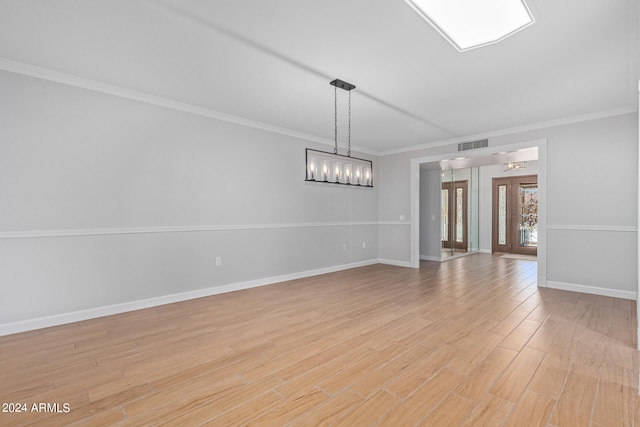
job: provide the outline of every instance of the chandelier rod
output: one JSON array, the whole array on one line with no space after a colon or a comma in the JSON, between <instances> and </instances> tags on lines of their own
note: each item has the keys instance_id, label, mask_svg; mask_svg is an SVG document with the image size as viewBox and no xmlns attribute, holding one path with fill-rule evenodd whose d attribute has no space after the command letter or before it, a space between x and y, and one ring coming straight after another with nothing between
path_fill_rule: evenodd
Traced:
<instances>
[{"instance_id":1,"label":"chandelier rod","mask_svg":"<svg viewBox=\"0 0 640 427\"><path fill-rule=\"evenodd\" d=\"M338 154L337 129L337 89L338 87L349 92L348 119L348 146L347 157L351 157L351 90L355 89L356 86L347 82L343 81L339 79L335 79L329 83L334 86L334 144L334 154Z\"/></svg>"}]
</instances>

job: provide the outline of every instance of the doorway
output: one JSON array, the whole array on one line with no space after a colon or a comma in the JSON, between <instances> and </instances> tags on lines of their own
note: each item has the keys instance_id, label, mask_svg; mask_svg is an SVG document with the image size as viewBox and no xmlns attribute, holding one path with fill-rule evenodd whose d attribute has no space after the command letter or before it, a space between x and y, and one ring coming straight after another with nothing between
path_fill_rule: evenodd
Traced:
<instances>
[{"instance_id":1,"label":"doorway","mask_svg":"<svg viewBox=\"0 0 640 427\"><path fill-rule=\"evenodd\" d=\"M467 251L468 247L467 237L468 233L468 206L467 202L468 198L468 183L465 179L464 181L446 182L442 182L441 199L442 214L441 217L442 239L442 248L456 250Z\"/></svg>"},{"instance_id":2,"label":"doorway","mask_svg":"<svg viewBox=\"0 0 640 427\"><path fill-rule=\"evenodd\" d=\"M452 168L461 167L477 166L483 164L499 164L505 162L538 160L539 205L538 214L537 282L539 287L546 287L547 263L546 203L547 199L547 138L543 138L524 142L500 144L483 149L465 151L466 158L462 160L456 160L461 155L453 151L420 157L410 158L410 229L406 238L409 242L409 258L406 262L404 258L394 264L414 268L419 268L422 257L420 251L421 242L420 207L421 169L422 165L432 165L436 168L441 168L441 162L448 161ZM425 224L433 224L435 230L426 241L426 246L434 249L438 257L432 257L434 261L440 261L439 252L441 248L440 222L437 217L440 210L439 201L440 181L435 187L435 195L432 203L437 205L437 210L429 212ZM383 251L380 256L388 258L394 253L390 251ZM491 225L486 232L487 241L491 242ZM530 152L535 151L535 156L519 156ZM486 252L491 252L491 243L487 243ZM488 181L486 191L490 192L491 181ZM487 215L491 215L491 205L487 210ZM422 229L431 229L426 225Z\"/></svg>"},{"instance_id":3,"label":"doorway","mask_svg":"<svg viewBox=\"0 0 640 427\"><path fill-rule=\"evenodd\" d=\"M492 203L492 252L497 252L537 256L538 240L538 204L539 196L537 175L529 175L503 178L493 178Z\"/></svg>"}]
</instances>

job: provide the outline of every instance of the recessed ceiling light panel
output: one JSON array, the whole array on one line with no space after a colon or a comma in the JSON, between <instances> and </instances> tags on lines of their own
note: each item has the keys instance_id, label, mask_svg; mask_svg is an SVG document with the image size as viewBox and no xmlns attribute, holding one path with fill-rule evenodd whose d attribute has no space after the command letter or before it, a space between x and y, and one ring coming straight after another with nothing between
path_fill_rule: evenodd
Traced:
<instances>
[{"instance_id":1,"label":"recessed ceiling light panel","mask_svg":"<svg viewBox=\"0 0 640 427\"><path fill-rule=\"evenodd\" d=\"M536 22L524 0L405 0L413 9L425 19L444 37L460 51L464 51L498 42Z\"/></svg>"}]
</instances>

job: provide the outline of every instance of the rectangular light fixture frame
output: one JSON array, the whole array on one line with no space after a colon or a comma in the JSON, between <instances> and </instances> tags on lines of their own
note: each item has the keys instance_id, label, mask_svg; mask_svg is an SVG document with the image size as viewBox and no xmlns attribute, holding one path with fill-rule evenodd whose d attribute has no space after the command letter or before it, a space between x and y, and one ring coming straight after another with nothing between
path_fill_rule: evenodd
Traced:
<instances>
[{"instance_id":1,"label":"rectangular light fixture frame","mask_svg":"<svg viewBox=\"0 0 640 427\"><path fill-rule=\"evenodd\" d=\"M318 150L306 148L306 176L305 181L314 182L373 188L373 174L372 161Z\"/></svg>"}]
</instances>

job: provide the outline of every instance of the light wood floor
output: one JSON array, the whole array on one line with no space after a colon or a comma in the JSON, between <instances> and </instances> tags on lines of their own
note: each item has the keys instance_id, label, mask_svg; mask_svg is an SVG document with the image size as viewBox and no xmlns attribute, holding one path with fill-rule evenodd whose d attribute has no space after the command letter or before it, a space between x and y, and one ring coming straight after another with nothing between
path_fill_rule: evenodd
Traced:
<instances>
[{"instance_id":1,"label":"light wood floor","mask_svg":"<svg viewBox=\"0 0 640 427\"><path fill-rule=\"evenodd\" d=\"M25 403L69 403L69 413L0 413L0 425L193 425L338 426L402 425L615 426L640 425L640 400L638 396L638 356L635 350L635 305L633 301L536 288L536 263L480 254L441 263L424 262L419 270L378 265L185 302L0 338L0 402Z\"/></svg>"}]
</instances>

